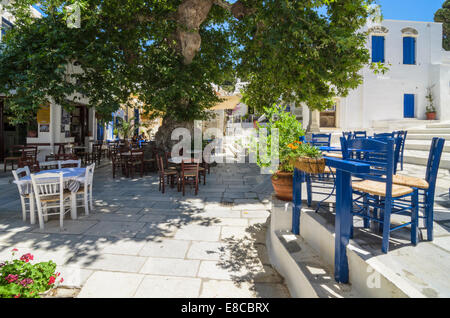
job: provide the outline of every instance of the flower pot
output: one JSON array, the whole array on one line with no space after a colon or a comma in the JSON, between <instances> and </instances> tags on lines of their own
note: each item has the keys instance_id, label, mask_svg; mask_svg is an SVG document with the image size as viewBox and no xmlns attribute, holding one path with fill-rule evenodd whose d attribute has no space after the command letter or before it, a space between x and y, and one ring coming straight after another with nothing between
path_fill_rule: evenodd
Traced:
<instances>
[{"instance_id":1,"label":"flower pot","mask_svg":"<svg viewBox=\"0 0 450 318\"><path fill-rule=\"evenodd\" d=\"M436 118L436 112L428 112L430 113L426 113L427 120L435 120Z\"/></svg>"},{"instance_id":2,"label":"flower pot","mask_svg":"<svg viewBox=\"0 0 450 318\"><path fill-rule=\"evenodd\" d=\"M319 174L324 173L325 169L325 159L323 158L314 158L300 157L295 159L293 163L294 167L298 169L307 173L315 174Z\"/></svg>"},{"instance_id":3,"label":"flower pot","mask_svg":"<svg viewBox=\"0 0 450 318\"><path fill-rule=\"evenodd\" d=\"M272 179L272 184L274 188L275 194L278 199L285 201L292 201L293 197L293 173L289 172L278 172L272 176L271 181Z\"/></svg>"},{"instance_id":4,"label":"flower pot","mask_svg":"<svg viewBox=\"0 0 450 318\"><path fill-rule=\"evenodd\" d=\"M32 138L36 138L37 136L37 131L28 131L27 136L27 137Z\"/></svg>"}]
</instances>

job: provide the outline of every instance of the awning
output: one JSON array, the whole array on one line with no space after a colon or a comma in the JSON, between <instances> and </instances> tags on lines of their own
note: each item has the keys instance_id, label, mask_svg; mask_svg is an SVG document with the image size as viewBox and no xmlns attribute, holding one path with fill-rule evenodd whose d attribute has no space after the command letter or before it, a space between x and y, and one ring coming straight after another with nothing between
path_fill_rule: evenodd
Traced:
<instances>
[{"instance_id":1,"label":"awning","mask_svg":"<svg viewBox=\"0 0 450 318\"><path fill-rule=\"evenodd\" d=\"M226 110L230 109L232 110L240 103L242 96L240 95L235 95L233 96L222 96L219 98L223 99L223 102L219 103L215 106L210 109L212 110Z\"/></svg>"}]
</instances>

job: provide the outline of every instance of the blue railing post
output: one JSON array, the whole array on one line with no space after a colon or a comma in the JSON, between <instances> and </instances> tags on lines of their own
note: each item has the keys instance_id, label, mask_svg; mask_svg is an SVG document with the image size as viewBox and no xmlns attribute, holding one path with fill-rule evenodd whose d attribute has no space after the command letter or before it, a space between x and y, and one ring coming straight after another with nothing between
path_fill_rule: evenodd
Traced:
<instances>
[{"instance_id":1,"label":"blue railing post","mask_svg":"<svg viewBox=\"0 0 450 318\"><path fill-rule=\"evenodd\" d=\"M295 168L294 170L293 183L293 202L292 225L292 233L296 235L300 235L300 215L302 204L302 184L304 176L304 172L301 171Z\"/></svg>"},{"instance_id":2,"label":"blue railing post","mask_svg":"<svg viewBox=\"0 0 450 318\"><path fill-rule=\"evenodd\" d=\"M369 173L371 165L334 158L326 158L326 164L331 167L336 168L336 205L335 228L335 280L340 283L348 283L349 281L348 263L346 251L346 248L349 242L353 219L352 212L353 203L352 202L352 197L351 174Z\"/></svg>"},{"instance_id":3,"label":"blue railing post","mask_svg":"<svg viewBox=\"0 0 450 318\"><path fill-rule=\"evenodd\" d=\"M346 248L349 242L352 223L352 196L351 177L351 173L346 171L337 169L336 176L336 206L335 229L335 281L342 283L348 283L349 276L348 269L348 264L346 252Z\"/></svg>"}]
</instances>

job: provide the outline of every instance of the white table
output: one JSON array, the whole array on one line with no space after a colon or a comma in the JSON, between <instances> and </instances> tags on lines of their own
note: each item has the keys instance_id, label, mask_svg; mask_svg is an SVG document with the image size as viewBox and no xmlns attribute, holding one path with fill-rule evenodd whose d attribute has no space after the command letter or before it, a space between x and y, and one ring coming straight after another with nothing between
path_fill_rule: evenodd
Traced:
<instances>
[{"instance_id":1,"label":"white table","mask_svg":"<svg viewBox=\"0 0 450 318\"><path fill-rule=\"evenodd\" d=\"M37 176L48 173L63 173L63 180L66 188L71 191L71 219L77 219L76 198L76 194L82 182L84 182L84 177L86 172L86 168L63 168L61 169L44 170L34 174ZM35 224L35 201L34 192L32 188L32 182L30 176L25 176L18 181L14 181L14 183L18 184L21 190L20 195L29 195L30 207L30 220L31 224Z\"/></svg>"}]
</instances>

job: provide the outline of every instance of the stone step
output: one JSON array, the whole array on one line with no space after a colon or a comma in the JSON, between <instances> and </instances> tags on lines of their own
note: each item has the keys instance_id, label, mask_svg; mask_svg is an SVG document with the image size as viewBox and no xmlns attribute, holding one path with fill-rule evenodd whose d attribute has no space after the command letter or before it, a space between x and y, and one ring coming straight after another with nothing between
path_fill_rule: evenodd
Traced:
<instances>
[{"instance_id":1,"label":"stone step","mask_svg":"<svg viewBox=\"0 0 450 318\"><path fill-rule=\"evenodd\" d=\"M427 165L429 153L428 151L410 150L405 150L404 157L404 162L406 163L418 165L425 166ZM440 165L440 169L450 169L450 153L446 152L445 151L442 155Z\"/></svg>"},{"instance_id":2,"label":"stone step","mask_svg":"<svg viewBox=\"0 0 450 318\"><path fill-rule=\"evenodd\" d=\"M435 123L433 124L429 124L425 127L430 128L446 128L450 129L450 123Z\"/></svg>"},{"instance_id":3,"label":"stone step","mask_svg":"<svg viewBox=\"0 0 450 318\"><path fill-rule=\"evenodd\" d=\"M433 137L439 137L443 138L447 140L450 140L450 133L448 134L417 134L409 133L408 131L407 140L432 140Z\"/></svg>"},{"instance_id":4,"label":"stone step","mask_svg":"<svg viewBox=\"0 0 450 318\"><path fill-rule=\"evenodd\" d=\"M408 135L411 134L423 134L428 135L432 134L436 136L438 136L441 134L449 134L450 136L450 128L428 128L424 129L409 129L408 131Z\"/></svg>"},{"instance_id":5,"label":"stone step","mask_svg":"<svg viewBox=\"0 0 450 318\"><path fill-rule=\"evenodd\" d=\"M431 146L431 140L408 140L408 138L407 137L405 148L405 150L410 150L429 151ZM446 152L450 152L450 143L445 143L443 151Z\"/></svg>"}]
</instances>

